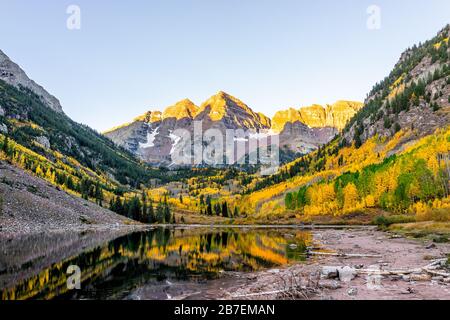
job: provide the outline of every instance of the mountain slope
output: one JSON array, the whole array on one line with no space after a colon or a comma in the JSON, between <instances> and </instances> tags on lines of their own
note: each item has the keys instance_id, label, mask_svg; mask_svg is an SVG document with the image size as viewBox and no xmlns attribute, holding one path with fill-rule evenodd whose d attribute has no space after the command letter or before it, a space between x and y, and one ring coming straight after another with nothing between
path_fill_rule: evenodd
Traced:
<instances>
[{"instance_id":1,"label":"mountain slope","mask_svg":"<svg viewBox=\"0 0 450 320\"><path fill-rule=\"evenodd\" d=\"M0 80L0 105L3 111L3 115L0 119L0 123L6 125L8 135L17 142L27 148L49 157L53 150L75 159L81 164L93 170L109 174L121 183L135 185L146 182L153 174L158 175L156 171L152 172L126 151L118 148L113 142L86 126L78 124L62 113L49 108L32 92L24 88L18 89L11 86Z\"/></svg>"},{"instance_id":2,"label":"mountain slope","mask_svg":"<svg viewBox=\"0 0 450 320\"><path fill-rule=\"evenodd\" d=\"M16 234L28 234L45 231L56 230L63 230L80 231L89 229L114 228L121 226L133 224L134 222L90 202L53 187L46 181L33 176L25 172L21 169L0 161L1 178L0 183L0 197L2 201L0 211L0 224L3 236L8 233Z\"/></svg>"},{"instance_id":3,"label":"mountain slope","mask_svg":"<svg viewBox=\"0 0 450 320\"><path fill-rule=\"evenodd\" d=\"M344 137L349 144L354 139L358 145L377 134L383 137L391 137L401 129L412 129L418 138L433 133L436 129L444 126L450 122L450 49L448 45L448 40L450 36L450 28L448 24L437 36L421 45L412 47L404 52L389 76L375 86L369 94L365 102L364 108L360 110L344 130Z\"/></svg>"}]
</instances>

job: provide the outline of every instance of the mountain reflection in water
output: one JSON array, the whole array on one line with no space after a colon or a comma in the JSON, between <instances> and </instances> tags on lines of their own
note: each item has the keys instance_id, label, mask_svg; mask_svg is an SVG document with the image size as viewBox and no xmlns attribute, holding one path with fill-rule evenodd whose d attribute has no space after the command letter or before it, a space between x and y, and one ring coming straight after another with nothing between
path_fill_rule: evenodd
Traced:
<instances>
[{"instance_id":1,"label":"mountain reflection in water","mask_svg":"<svg viewBox=\"0 0 450 320\"><path fill-rule=\"evenodd\" d=\"M250 272L272 267L281 266L294 261L304 261L306 248L311 245L312 238L309 232L294 230L258 229L221 229L199 228L177 229L158 228L150 231L132 233L72 255L45 266L32 266L46 257L36 258L21 262L20 267L10 265L8 261L1 261L6 257L0 257L0 291L2 300L15 299L50 299L54 298L69 299L123 299L133 290L147 284L165 280L197 281L217 278L220 272L229 271ZM67 278L71 275L65 274L70 265L78 265L81 270L81 290L67 290ZM21 248L15 248L20 256ZM55 238L54 245L59 242ZM35 238L32 243L39 240Z\"/></svg>"}]
</instances>

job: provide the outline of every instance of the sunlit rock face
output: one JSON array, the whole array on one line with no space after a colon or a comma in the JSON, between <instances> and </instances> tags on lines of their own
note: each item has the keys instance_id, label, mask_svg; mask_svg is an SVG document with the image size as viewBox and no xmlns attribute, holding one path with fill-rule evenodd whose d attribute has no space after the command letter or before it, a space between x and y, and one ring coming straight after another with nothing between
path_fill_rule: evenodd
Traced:
<instances>
[{"instance_id":1,"label":"sunlit rock face","mask_svg":"<svg viewBox=\"0 0 450 320\"><path fill-rule=\"evenodd\" d=\"M174 118L178 120L185 118L192 119L195 117L198 112L199 108L191 101L189 99L185 99L176 103L175 105L167 107L162 114L162 119Z\"/></svg>"},{"instance_id":2,"label":"sunlit rock face","mask_svg":"<svg viewBox=\"0 0 450 320\"><path fill-rule=\"evenodd\" d=\"M202 132L212 129L219 130L225 138L228 129L236 130L241 129L248 133L244 140L248 141L258 132L263 132L267 135L279 135L281 145L296 153L308 153L331 140L345 125L348 120L358 109L362 105L354 102L340 101L332 105L323 107L317 105L297 110L293 109L278 112L272 120L261 113L254 112L247 104L227 93L220 91L207 100L198 107L191 101L186 99L166 108L163 112L157 111L150 111L136 118L131 122L112 129L104 133L115 142L134 153L146 162L157 165L168 166L172 165L172 156L180 142L179 129L183 130L194 137L194 121L201 124ZM235 140L244 139L240 135Z\"/></svg>"},{"instance_id":3,"label":"sunlit rock face","mask_svg":"<svg viewBox=\"0 0 450 320\"><path fill-rule=\"evenodd\" d=\"M287 110L278 111L272 119L272 129L277 132L281 132L287 123L293 123L300 122L312 128L321 128L330 127L341 131L352 117L360 110L363 104L358 102L344 101L339 101L334 104L324 106L318 105L314 105L297 109L291 108Z\"/></svg>"},{"instance_id":4,"label":"sunlit rock face","mask_svg":"<svg viewBox=\"0 0 450 320\"><path fill-rule=\"evenodd\" d=\"M62 107L58 99L53 96L46 91L43 87L39 85L28 77L24 71L15 63L9 59L9 57L0 50L0 79L13 86L17 88L22 87L27 88L40 97L43 103L54 111L62 113L63 111Z\"/></svg>"}]
</instances>

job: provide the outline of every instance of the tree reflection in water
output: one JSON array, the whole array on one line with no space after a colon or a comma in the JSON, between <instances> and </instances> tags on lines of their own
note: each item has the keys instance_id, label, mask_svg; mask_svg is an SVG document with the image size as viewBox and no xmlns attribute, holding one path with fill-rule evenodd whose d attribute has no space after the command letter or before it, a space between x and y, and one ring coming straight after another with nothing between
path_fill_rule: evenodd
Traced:
<instances>
[{"instance_id":1,"label":"tree reflection in water","mask_svg":"<svg viewBox=\"0 0 450 320\"><path fill-rule=\"evenodd\" d=\"M295 230L249 229L178 229L158 228L150 231L129 234L61 260L39 269L29 268L33 272L17 282L0 289L2 299L17 299L88 298L100 299L113 298L122 298L132 289L154 281L161 281L167 279L195 281L199 279L212 279L217 277L221 271L231 271L250 272L304 260L307 246L311 245L311 235L307 232ZM82 272L82 290L69 290L66 285L67 277L66 271L69 265L78 265ZM19 271L13 268L0 271L0 280L3 275L12 280ZM36 260L23 262L21 273L32 265Z\"/></svg>"}]
</instances>

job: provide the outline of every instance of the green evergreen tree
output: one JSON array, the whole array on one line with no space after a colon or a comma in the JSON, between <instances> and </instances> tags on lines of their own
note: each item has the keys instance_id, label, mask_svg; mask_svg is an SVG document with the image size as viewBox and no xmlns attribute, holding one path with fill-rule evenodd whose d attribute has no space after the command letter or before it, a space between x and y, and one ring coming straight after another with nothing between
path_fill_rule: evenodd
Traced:
<instances>
[{"instance_id":1,"label":"green evergreen tree","mask_svg":"<svg viewBox=\"0 0 450 320\"><path fill-rule=\"evenodd\" d=\"M228 205L226 201L225 200L222 204L222 216L225 217L229 217L228 209Z\"/></svg>"},{"instance_id":2,"label":"green evergreen tree","mask_svg":"<svg viewBox=\"0 0 450 320\"><path fill-rule=\"evenodd\" d=\"M5 135L2 147L2 151L9 157L10 151L9 143L9 139L7 135L6 137Z\"/></svg>"},{"instance_id":3,"label":"green evergreen tree","mask_svg":"<svg viewBox=\"0 0 450 320\"><path fill-rule=\"evenodd\" d=\"M234 209L233 217L235 217L235 218L239 216L239 210L237 206L235 206Z\"/></svg>"},{"instance_id":4,"label":"green evergreen tree","mask_svg":"<svg viewBox=\"0 0 450 320\"><path fill-rule=\"evenodd\" d=\"M144 191L142 194L141 202L142 200L142 208L141 217L140 221L143 222L148 222L149 218L148 217L148 212L147 201L146 196Z\"/></svg>"},{"instance_id":5,"label":"green evergreen tree","mask_svg":"<svg viewBox=\"0 0 450 320\"><path fill-rule=\"evenodd\" d=\"M169 206L167 202L167 196L164 201L164 219L165 223L173 223L173 219L172 218Z\"/></svg>"},{"instance_id":6,"label":"green evergreen tree","mask_svg":"<svg viewBox=\"0 0 450 320\"><path fill-rule=\"evenodd\" d=\"M292 193L287 193L285 197L285 205L287 209L294 209L293 202L293 197Z\"/></svg>"},{"instance_id":7,"label":"green evergreen tree","mask_svg":"<svg viewBox=\"0 0 450 320\"><path fill-rule=\"evenodd\" d=\"M156 221L159 223L165 223L165 216L164 207L161 201L160 201L157 206L156 213Z\"/></svg>"},{"instance_id":8,"label":"green evergreen tree","mask_svg":"<svg viewBox=\"0 0 450 320\"><path fill-rule=\"evenodd\" d=\"M153 223L157 222L157 221L154 209L153 202L151 199L148 208L148 212L147 219L148 223Z\"/></svg>"},{"instance_id":9,"label":"green evergreen tree","mask_svg":"<svg viewBox=\"0 0 450 320\"><path fill-rule=\"evenodd\" d=\"M220 216L221 214L221 205L218 203L217 202L214 206L214 211L216 216Z\"/></svg>"},{"instance_id":10,"label":"green evergreen tree","mask_svg":"<svg viewBox=\"0 0 450 320\"><path fill-rule=\"evenodd\" d=\"M212 205L210 202L207 206L207 214L208 216L212 216L213 214Z\"/></svg>"},{"instance_id":11,"label":"green evergreen tree","mask_svg":"<svg viewBox=\"0 0 450 320\"><path fill-rule=\"evenodd\" d=\"M102 206L103 204L104 197L102 188L98 180L95 185L95 196L96 204L99 204L97 205Z\"/></svg>"},{"instance_id":12,"label":"green evergreen tree","mask_svg":"<svg viewBox=\"0 0 450 320\"><path fill-rule=\"evenodd\" d=\"M136 196L129 201L128 206L128 217L129 217L134 220L139 221L140 221L141 217L141 212L142 206L140 201L138 197Z\"/></svg>"}]
</instances>

